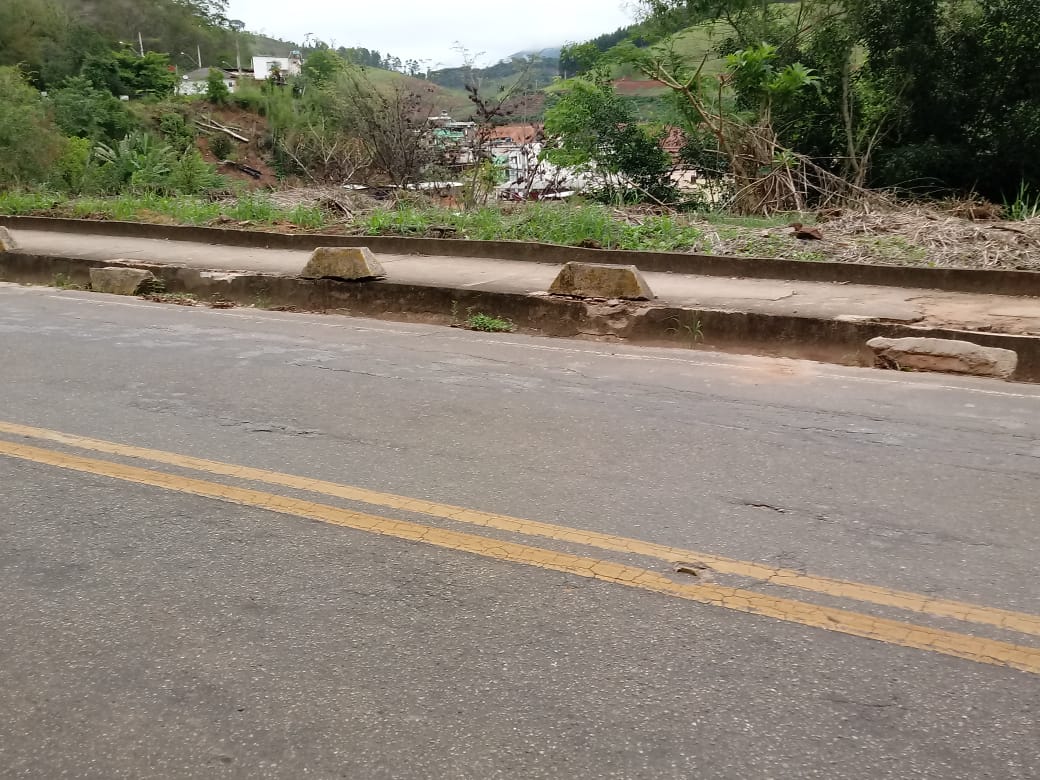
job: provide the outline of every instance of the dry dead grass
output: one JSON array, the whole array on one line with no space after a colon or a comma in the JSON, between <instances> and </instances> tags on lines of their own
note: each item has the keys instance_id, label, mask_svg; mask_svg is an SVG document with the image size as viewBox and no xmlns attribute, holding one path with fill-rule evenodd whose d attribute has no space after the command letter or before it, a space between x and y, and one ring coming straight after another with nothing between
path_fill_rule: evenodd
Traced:
<instances>
[{"instance_id":1,"label":"dry dead grass","mask_svg":"<svg viewBox=\"0 0 1040 780\"><path fill-rule=\"evenodd\" d=\"M761 229L733 228L718 232L718 241L712 242L711 251L720 254L738 254L805 260L934 267L1040 271L1040 219L1016 222L991 219L983 221L958 216L953 209L918 206L906 206L883 209L846 210L816 224L825 238L821 241L803 241L795 239L790 228Z\"/></svg>"}]
</instances>

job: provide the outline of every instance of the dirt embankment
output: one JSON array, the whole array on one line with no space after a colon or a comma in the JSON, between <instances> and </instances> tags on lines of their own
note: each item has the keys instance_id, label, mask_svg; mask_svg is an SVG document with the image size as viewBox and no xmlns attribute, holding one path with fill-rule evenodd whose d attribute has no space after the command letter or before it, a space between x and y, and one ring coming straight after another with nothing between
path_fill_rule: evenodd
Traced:
<instances>
[{"instance_id":1,"label":"dirt embankment","mask_svg":"<svg viewBox=\"0 0 1040 780\"><path fill-rule=\"evenodd\" d=\"M269 160L270 129L266 118L234 106L216 106L200 102L192 113L191 120L197 119L207 124L214 122L228 128L241 137L248 138L246 143L218 131L196 126L198 130L197 146L207 161L218 166L222 174L234 181L239 181L254 189L271 189L279 186L279 179ZM258 178L216 156L211 149L211 141L219 135L225 135L232 143L231 152L228 156L229 161L250 168L259 173Z\"/></svg>"}]
</instances>

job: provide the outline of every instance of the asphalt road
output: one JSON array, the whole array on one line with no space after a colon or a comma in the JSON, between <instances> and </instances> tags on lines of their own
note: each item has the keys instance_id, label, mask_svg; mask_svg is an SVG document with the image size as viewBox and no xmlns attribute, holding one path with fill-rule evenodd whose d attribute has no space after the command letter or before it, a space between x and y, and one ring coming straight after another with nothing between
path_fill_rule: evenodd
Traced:
<instances>
[{"instance_id":1,"label":"asphalt road","mask_svg":"<svg viewBox=\"0 0 1040 780\"><path fill-rule=\"evenodd\" d=\"M1040 388L996 382L837 368L808 363L499 335L326 316L174 307L80 292L0 286L0 777L45 778L1035 778L1040 776L1040 540Z\"/></svg>"}]
</instances>

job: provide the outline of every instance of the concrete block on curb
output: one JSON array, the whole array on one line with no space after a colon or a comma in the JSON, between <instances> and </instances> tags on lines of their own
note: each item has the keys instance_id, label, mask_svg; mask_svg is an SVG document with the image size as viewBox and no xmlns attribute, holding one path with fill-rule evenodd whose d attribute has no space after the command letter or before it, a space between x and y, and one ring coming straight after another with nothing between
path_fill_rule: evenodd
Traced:
<instances>
[{"instance_id":1,"label":"concrete block on curb","mask_svg":"<svg viewBox=\"0 0 1040 780\"><path fill-rule=\"evenodd\" d=\"M1009 379L1015 372L1018 360L1017 352L1007 349L981 346L968 341L911 337L907 338L873 338L866 345L875 351L879 365L928 371L974 375Z\"/></svg>"},{"instance_id":2,"label":"concrete block on curb","mask_svg":"<svg viewBox=\"0 0 1040 780\"><path fill-rule=\"evenodd\" d=\"M587 298L621 299L634 300L651 300L656 297L635 265L615 265L567 262L549 288L550 294Z\"/></svg>"},{"instance_id":3,"label":"concrete block on curb","mask_svg":"<svg viewBox=\"0 0 1040 780\"><path fill-rule=\"evenodd\" d=\"M126 267L105 267L103 268L91 268L89 272L91 289L96 292L130 296L139 294L156 279L150 271Z\"/></svg>"},{"instance_id":4,"label":"concrete block on curb","mask_svg":"<svg viewBox=\"0 0 1040 780\"><path fill-rule=\"evenodd\" d=\"M5 227L0 226L0 251L5 252L13 252L18 251L19 246L8 229Z\"/></svg>"},{"instance_id":5,"label":"concrete block on curb","mask_svg":"<svg viewBox=\"0 0 1040 780\"><path fill-rule=\"evenodd\" d=\"M372 252L366 247L318 247L313 252L310 260L300 275L304 278L328 278L352 281L383 279L387 274Z\"/></svg>"}]
</instances>

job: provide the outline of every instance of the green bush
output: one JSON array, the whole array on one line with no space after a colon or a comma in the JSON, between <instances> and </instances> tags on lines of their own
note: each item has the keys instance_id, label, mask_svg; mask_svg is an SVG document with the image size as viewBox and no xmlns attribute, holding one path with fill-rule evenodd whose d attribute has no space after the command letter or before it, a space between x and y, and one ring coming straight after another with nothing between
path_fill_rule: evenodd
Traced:
<instances>
[{"instance_id":1,"label":"green bush","mask_svg":"<svg viewBox=\"0 0 1040 780\"><path fill-rule=\"evenodd\" d=\"M93 163L93 142L85 138L72 137L65 139L64 148L57 160L51 178L53 185L58 189L64 192L78 194L90 189L96 174L96 169Z\"/></svg>"},{"instance_id":2,"label":"green bush","mask_svg":"<svg viewBox=\"0 0 1040 780\"><path fill-rule=\"evenodd\" d=\"M193 148L185 152L174 164L171 168L167 189L168 192L185 195L200 195L224 187L226 182L216 171L214 167L206 163L199 151Z\"/></svg>"},{"instance_id":3,"label":"green bush","mask_svg":"<svg viewBox=\"0 0 1040 780\"><path fill-rule=\"evenodd\" d=\"M95 158L101 163L98 173L99 191L108 193L127 192L137 195L157 194L162 195L180 194L195 195L224 187L226 183L213 167L205 162L198 150L191 148L179 155L173 148L147 133L139 132L127 137L114 146L99 144L95 150Z\"/></svg>"},{"instance_id":4,"label":"green bush","mask_svg":"<svg viewBox=\"0 0 1040 780\"><path fill-rule=\"evenodd\" d=\"M196 133L181 114L172 111L161 115L158 124L159 131L167 143L176 150L181 152L186 151L194 145L196 137Z\"/></svg>"},{"instance_id":5,"label":"green bush","mask_svg":"<svg viewBox=\"0 0 1040 780\"><path fill-rule=\"evenodd\" d=\"M210 137L208 144L210 152L219 160L224 160L229 159L234 149L234 142L226 135L222 133L218 133Z\"/></svg>"}]
</instances>

